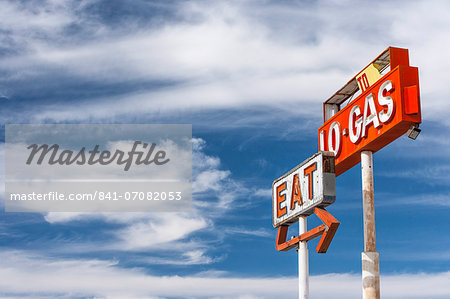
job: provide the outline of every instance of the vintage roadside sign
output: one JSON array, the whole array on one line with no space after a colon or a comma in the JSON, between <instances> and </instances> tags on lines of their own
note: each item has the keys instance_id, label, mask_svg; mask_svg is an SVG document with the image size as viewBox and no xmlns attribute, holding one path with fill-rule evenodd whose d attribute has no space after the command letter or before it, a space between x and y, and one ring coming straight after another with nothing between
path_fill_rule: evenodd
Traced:
<instances>
[{"instance_id":1,"label":"vintage roadside sign","mask_svg":"<svg viewBox=\"0 0 450 299\"><path fill-rule=\"evenodd\" d=\"M335 175L339 175L361 162L363 206L364 251L361 256L362 264L363 299L380 299L380 283L379 254L376 250L375 213L373 174L373 154L406 133L408 137L415 139L420 132L421 114L418 69L409 65L408 49L389 47L323 104L324 124L318 129L319 151L332 151L335 155ZM288 242L280 242L284 249L292 245ZM278 232L282 241L287 232ZM345 102L349 102L346 106L341 107Z\"/></svg>"},{"instance_id":2,"label":"vintage roadside sign","mask_svg":"<svg viewBox=\"0 0 450 299\"><path fill-rule=\"evenodd\" d=\"M303 162L284 175L274 181L272 187L273 215L273 226L278 227L282 225L287 226L298 221L298 216L306 216L314 213L316 207L323 208L335 202L336 195L335 184L335 172L334 153L321 151Z\"/></svg>"},{"instance_id":3,"label":"vintage roadside sign","mask_svg":"<svg viewBox=\"0 0 450 299\"><path fill-rule=\"evenodd\" d=\"M326 253L340 223L324 208L335 202L336 195L335 184L336 177L361 162L363 198L364 250L361 255L362 265L363 299L380 299L379 254L376 250L374 189L373 178L373 154L404 134L414 140L420 132L421 114L418 69L409 65L408 49L389 47L348 82L323 104L324 123L318 130L319 152L306 160L272 183L272 200L273 226L277 228L276 248L279 252L297 248L299 263L299 298L305 299L309 298L309 266L307 242L320 236L316 251L320 253ZM307 217L314 213L324 223L308 231L307 227ZM287 239L289 226L299 222L299 234Z\"/></svg>"},{"instance_id":4,"label":"vintage roadside sign","mask_svg":"<svg viewBox=\"0 0 450 299\"><path fill-rule=\"evenodd\" d=\"M404 134L413 126L421 123L418 68L409 65L408 49L404 49L389 47L357 75L351 79L348 83L324 103L324 124L318 129L319 145L319 151L330 151L335 154L336 176L340 175L361 161L361 151L367 151L376 152ZM359 89L361 94L341 109L341 104L351 99ZM391 70L382 75L389 65Z\"/></svg>"}]
</instances>

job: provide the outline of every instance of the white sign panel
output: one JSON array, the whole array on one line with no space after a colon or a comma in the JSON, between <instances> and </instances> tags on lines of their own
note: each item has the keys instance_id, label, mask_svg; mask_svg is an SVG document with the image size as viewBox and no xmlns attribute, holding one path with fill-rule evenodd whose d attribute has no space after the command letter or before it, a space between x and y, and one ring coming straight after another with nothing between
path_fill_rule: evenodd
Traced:
<instances>
[{"instance_id":1,"label":"white sign panel","mask_svg":"<svg viewBox=\"0 0 450 299\"><path fill-rule=\"evenodd\" d=\"M273 215L273 226L288 225L297 222L300 215L309 215L313 213L315 207L324 207L334 203L336 197L335 178L335 167L334 154L331 152L325 152L321 151L306 160L284 175L273 182L272 189Z\"/></svg>"}]
</instances>

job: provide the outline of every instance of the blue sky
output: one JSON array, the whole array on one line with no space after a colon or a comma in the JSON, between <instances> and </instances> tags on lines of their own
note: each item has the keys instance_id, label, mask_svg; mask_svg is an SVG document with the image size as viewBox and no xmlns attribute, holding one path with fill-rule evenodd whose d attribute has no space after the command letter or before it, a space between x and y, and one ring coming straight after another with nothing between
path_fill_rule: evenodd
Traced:
<instances>
[{"instance_id":1,"label":"blue sky","mask_svg":"<svg viewBox=\"0 0 450 299\"><path fill-rule=\"evenodd\" d=\"M415 142L404 136L374 155L377 248L380 256L382 298L450 298L450 240L447 226L450 203L449 110L447 74L450 67L447 50L450 46L450 4L446 1L311 1L54 1L3 1L0 5L0 85L1 123L187 123L193 124L193 188L195 207L191 213L134 213L98 214L56 213L41 214L0 212L0 298L256 298L297 297L297 259L295 251L279 252L275 250L276 231L271 224L271 183L278 177L317 151L317 130L322 123L322 103L388 46L410 48L410 64L419 67L423 120L421 135ZM361 298L360 258L363 247L360 165L337 178L337 201L328 209L341 223L328 253L319 255L314 250L318 240L310 241L311 295L316 298ZM311 218L308 226L313 227L318 221Z\"/></svg>"}]
</instances>

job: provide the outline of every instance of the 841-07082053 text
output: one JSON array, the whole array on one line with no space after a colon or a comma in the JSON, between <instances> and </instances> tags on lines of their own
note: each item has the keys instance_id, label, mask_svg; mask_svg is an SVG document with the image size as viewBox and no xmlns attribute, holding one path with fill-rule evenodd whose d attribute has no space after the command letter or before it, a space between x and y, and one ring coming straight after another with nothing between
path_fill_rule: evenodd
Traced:
<instances>
[{"instance_id":1,"label":"841-07082053 text","mask_svg":"<svg viewBox=\"0 0 450 299\"><path fill-rule=\"evenodd\" d=\"M182 200L182 192L180 191L159 192L155 191L154 192L150 191L146 192L140 191L115 192L107 191L96 191L92 193L73 193L55 192L51 191L46 193L39 193L35 192L27 193L10 193L10 200L14 201L18 200L19 201L66 201L64 200L73 201L93 201L97 200L102 201L116 201L120 200L133 201L142 201L146 200L151 201L166 201L164 200L173 201L178 201Z\"/></svg>"}]
</instances>

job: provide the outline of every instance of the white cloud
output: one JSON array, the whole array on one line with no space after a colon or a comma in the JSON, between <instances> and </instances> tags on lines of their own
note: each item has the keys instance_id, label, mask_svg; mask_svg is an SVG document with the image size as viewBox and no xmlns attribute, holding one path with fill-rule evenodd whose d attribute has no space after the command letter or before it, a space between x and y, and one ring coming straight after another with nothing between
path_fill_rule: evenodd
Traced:
<instances>
[{"instance_id":1,"label":"white cloud","mask_svg":"<svg viewBox=\"0 0 450 299\"><path fill-rule=\"evenodd\" d=\"M37 38L41 34L61 34L61 30L66 26L76 22L76 18L71 9L76 7L70 7L73 2L65 0L66 1L42 1L41 5L34 1L28 4L9 1L3 1L1 5L0 16L0 27L10 32L15 33L14 37L18 38L22 34L30 33L32 38ZM28 34L26 38L30 38ZM25 39L25 35L21 37Z\"/></svg>"},{"instance_id":2,"label":"white cloud","mask_svg":"<svg viewBox=\"0 0 450 299\"><path fill-rule=\"evenodd\" d=\"M450 36L446 28L450 26L449 5L447 1L400 1L393 3L373 2L328 2L283 4L257 1L209 2L196 2L181 3L175 8L179 19L168 20L164 26L143 26L138 30L133 27L109 28L98 20L82 18L82 10L50 10L53 32L62 39L54 38L44 43L32 36L27 39L28 49L26 54L5 57L2 66L11 74L38 73L25 78L65 75L93 82L130 82L134 80L167 80L181 83L157 90L134 92L123 95L89 99L82 105L63 104L35 111L32 121L53 120L58 121L96 119L107 119L115 115L149 113L164 113L228 108L243 109L253 106L284 107L288 113L306 116L320 115L321 102L338 89L361 68L389 45L395 45L411 48L411 64L420 66L423 111L426 118L448 123L445 115L448 93L443 79L449 66L445 50L450 43ZM68 22L87 27L96 26L103 29L96 34L81 40L66 41L58 30ZM20 15L19 8L8 2L6 7L15 15ZM286 106L302 104L301 109L286 109ZM36 25L29 30L43 30L47 27ZM11 27L20 27L16 22Z\"/></svg>"},{"instance_id":3,"label":"white cloud","mask_svg":"<svg viewBox=\"0 0 450 299\"><path fill-rule=\"evenodd\" d=\"M379 206L388 206L395 205L400 206L404 205L421 206L435 206L443 208L450 208L450 196L445 193L432 193L430 194L419 194L407 196L400 195L394 194L389 194L389 198L394 198L396 199L376 204Z\"/></svg>"},{"instance_id":4,"label":"white cloud","mask_svg":"<svg viewBox=\"0 0 450 299\"><path fill-rule=\"evenodd\" d=\"M215 191L219 190L221 188L220 183L220 182L230 176L230 172L228 171L212 170L206 170L199 174L193 184L193 189L197 192L203 192L208 190L211 189Z\"/></svg>"},{"instance_id":5,"label":"white cloud","mask_svg":"<svg viewBox=\"0 0 450 299\"><path fill-rule=\"evenodd\" d=\"M138 260L143 264L178 265L196 265L203 264L201 265L210 264L222 260L222 257L212 258L204 254L206 253L204 249L196 249L190 250L187 248L189 250L186 250L179 255L166 258L158 257L159 258L151 257L147 257Z\"/></svg>"},{"instance_id":6,"label":"white cloud","mask_svg":"<svg viewBox=\"0 0 450 299\"><path fill-rule=\"evenodd\" d=\"M4 143L0 143L0 182L6 182L5 181L5 145ZM1 199L4 195L5 189L5 184L3 183L1 183L0 186L0 208L3 208L4 204L3 200L1 200Z\"/></svg>"},{"instance_id":7,"label":"white cloud","mask_svg":"<svg viewBox=\"0 0 450 299\"><path fill-rule=\"evenodd\" d=\"M383 254L383 259L387 260L406 261L410 262L413 261L417 261L436 262L434 261L445 262L450 261L450 250L446 249L438 250L429 249L428 251L410 251L408 252L404 250L397 250L393 252L389 252L389 254Z\"/></svg>"},{"instance_id":8,"label":"white cloud","mask_svg":"<svg viewBox=\"0 0 450 299\"><path fill-rule=\"evenodd\" d=\"M421 180L419 181L424 182L430 185L441 185L448 186L450 181L450 163L446 162L444 157L437 163L433 164L429 163L428 165L419 168L408 169L381 173L382 176L393 178L407 178L416 181Z\"/></svg>"},{"instance_id":9,"label":"white cloud","mask_svg":"<svg viewBox=\"0 0 450 299\"><path fill-rule=\"evenodd\" d=\"M209 237L205 236L201 239L192 239L191 236L199 232L210 232L215 229L214 224L215 220L223 215L232 208L232 203L242 195L252 191L243 188L230 177L231 173L226 170L221 170L220 158L205 154L206 142L198 138L193 138L193 210L189 213L65 213L48 213L44 216L46 221L55 225L76 221L89 221L97 219L110 223L115 223L122 226L109 233L113 238L100 244L78 240L76 244L70 244L64 248L66 252L78 251L85 252L93 249L97 251L106 250L131 251L150 251L154 253L152 257L147 259L146 263L167 264L207 264L215 262L218 258L207 256L208 252L205 248L205 244L212 238L217 239L223 235L213 234ZM177 260L159 255L159 251L163 248L167 252L174 252L183 256ZM259 231L246 233L249 235L260 236L265 232ZM246 232L239 230L230 230L228 234L236 233L241 234ZM211 207L215 209L208 209L208 213L204 213L204 209Z\"/></svg>"},{"instance_id":10,"label":"white cloud","mask_svg":"<svg viewBox=\"0 0 450 299\"><path fill-rule=\"evenodd\" d=\"M200 216L184 215L177 213L168 213L155 216L150 216L149 220L131 224L123 229L117 231L115 236L121 240L111 249L120 250L141 250L151 248L156 248L160 249L162 245L166 245L171 242L184 239L192 233L207 227L207 220Z\"/></svg>"},{"instance_id":11,"label":"white cloud","mask_svg":"<svg viewBox=\"0 0 450 299\"><path fill-rule=\"evenodd\" d=\"M268 230L263 228L257 229L251 229L239 227L228 227L225 229L225 233L232 234L238 234L251 236L266 237L272 236L272 232Z\"/></svg>"},{"instance_id":12,"label":"white cloud","mask_svg":"<svg viewBox=\"0 0 450 299\"><path fill-rule=\"evenodd\" d=\"M272 197L272 189L259 189L254 192L255 197L256 196L265 197L270 197L268 198Z\"/></svg>"},{"instance_id":13,"label":"white cloud","mask_svg":"<svg viewBox=\"0 0 450 299\"><path fill-rule=\"evenodd\" d=\"M207 155L202 151L205 149L206 145L206 141L200 138L192 138L192 144L193 154L192 158L193 160L193 164L196 167L192 170L195 172L201 171L203 169L211 169L216 168L220 166L220 159L217 157Z\"/></svg>"},{"instance_id":14,"label":"white cloud","mask_svg":"<svg viewBox=\"0 0 450 299\"><path fill-rule=\"evenodd\" d=\"M297 298L297 277L254 277L208 276L206 272L199 276L158 276L146 274L142 270L119 267L116 262L100 260L67 260L29 254L22 251L2 251L0 255L0 274L3 278L0 282L0 288L3 294L12 298L42 297L51 298L58 298L82 296L87 297L91 296L108 299L115 298L153 298L157 297L224 298ZM450 278L450 272L435 273L401 274L382 275L381 282L382 298L420 298L441 299L450 297L450 286L447 282ZM361 281L360 274L343 274L331 273L322 275L314 275L310 277L310 294L316 298L325 298L348 299L361 297Z\"/></svg>"}]
</instances>

